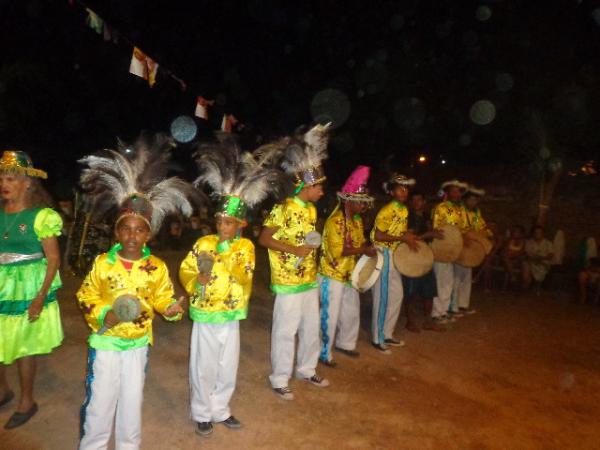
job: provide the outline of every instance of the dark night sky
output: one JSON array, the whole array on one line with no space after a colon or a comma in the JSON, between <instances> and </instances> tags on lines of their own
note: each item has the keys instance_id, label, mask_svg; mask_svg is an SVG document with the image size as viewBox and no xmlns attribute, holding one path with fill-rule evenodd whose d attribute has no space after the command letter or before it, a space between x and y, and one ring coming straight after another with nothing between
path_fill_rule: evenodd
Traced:
<instances>
[{"instance_id":1,"label":"dark night sky","mask_svg":"<svg viewBox=\"0 0 600 450\"><path fill-rule=\"evenodd\" d=\"M247 125L243 142L252 144L258 135L268 138L289 132L316 119L349 116L333 133L331 152L334 166L346 172L359 161L380 167L390 154L396 166L413 161L417 152L427 152L435 165L445 158L449 165L507 163L522 158L523 151L540 144L535 130L544 129L553 152L591 157L600 145L600 70L600 1L533 1L529 0L433 1L308 1L262 0L205 2L121 0L84 2L129 39L189 84L184 93L173 80L162 76L151 90L144 81L128 74L131 46L122 38L117 45L106 42L85 25L85 13L81 4L70 5L66 0L0 0L0 144L27 149L41 165L61 176L69 174L77 157L104 146L113 146L116 136L131 140L142 130L167 130L171 121L180 114L193 115L195 95L217 99L210 124L200 123L200 138L207 138L219 125L222 112L232 113ZM489 99L496 107L496 118L488 125L477 125L468 117L472 104L481 99ZM313 98L329 88L344 94L340 102L329 97L320 111L311 113ZM478 13L492 12L488 20L477 19Z\"/></svg>"}]
</instances>

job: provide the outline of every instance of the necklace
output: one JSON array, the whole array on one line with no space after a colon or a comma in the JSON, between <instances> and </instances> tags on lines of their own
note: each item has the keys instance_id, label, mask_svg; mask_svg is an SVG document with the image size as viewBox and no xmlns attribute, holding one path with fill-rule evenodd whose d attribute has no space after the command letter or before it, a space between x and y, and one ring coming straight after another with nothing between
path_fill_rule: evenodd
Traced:
<instances>
[{"instance_id":1,"label":"necklace","mask_svg":"<svg viewBox=\"0 0 600 450\"><path fill-rule=\"evenodd\" d=\"M5 211L4 220L4 230L3 239L6 240L9 238L9 230L11 229L18 219L22 211L19 211L15 216L11 222L10 225L7 225L6 213Z\"/></svg>"}]
</instances>

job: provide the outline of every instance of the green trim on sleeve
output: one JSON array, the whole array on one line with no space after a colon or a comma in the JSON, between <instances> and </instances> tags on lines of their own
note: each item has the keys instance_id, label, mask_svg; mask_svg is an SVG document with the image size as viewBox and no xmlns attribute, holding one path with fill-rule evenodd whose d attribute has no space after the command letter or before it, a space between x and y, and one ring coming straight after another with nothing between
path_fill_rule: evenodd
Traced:
<instances>
[{"instance_id":1,"label":"green trim on sleeve","mask_svg":"<svg viewBox=\"0 0 600 450\"><path fill-rule=\"evenodd\" d=\"M100 327L100 328L104 326L104 321L107 314L111 309L112 311L112 306L108 305L104 307L103 307L99 315L97 320Z\"/></svg>"}]
</instances>

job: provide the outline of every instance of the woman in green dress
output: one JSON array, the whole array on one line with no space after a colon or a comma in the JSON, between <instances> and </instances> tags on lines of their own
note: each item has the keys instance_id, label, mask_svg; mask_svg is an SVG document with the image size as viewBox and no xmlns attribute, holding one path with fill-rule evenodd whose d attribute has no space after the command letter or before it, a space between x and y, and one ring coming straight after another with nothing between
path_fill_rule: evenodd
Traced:
<instances>
[{"instance_id":1,"label":"woman in green dress","mask_svg":"<svg viewBox=\"0 0 600 450\"><path fill-rule=\"evenodd\" d=\"M6 381L6 367L17 362L21 392L20 399L15 411L4 428L14 428L27 422L37 412L38 407L33 397L33 390L36 368L36 355L48 354L62 342L63 334L56 292L61 285L58 271L60 256L58 241L62 226L62 220L56 212L46 207L50 198L39 182L39 178L47 178L46 172L34 168L28 155L20 151L5 151L0 160L0 408L9 403L14 396Z\"/></svg>"}]
</instances>

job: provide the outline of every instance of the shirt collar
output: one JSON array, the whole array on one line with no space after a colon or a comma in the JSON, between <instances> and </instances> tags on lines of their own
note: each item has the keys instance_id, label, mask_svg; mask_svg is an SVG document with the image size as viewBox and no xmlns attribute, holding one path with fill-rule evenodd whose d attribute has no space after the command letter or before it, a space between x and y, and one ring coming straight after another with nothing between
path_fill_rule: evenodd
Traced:
<instances>
[{"instance_id":1,"label":"shirt collar","mask_svg":"<svg viewBox=\"0 0 600 450\"><path fill-rule=\"evenodd\" d=\"M118 258L118 251L122 249L122 245L120 243L116 243L107 253L107 262L111 264L115 264ZM144 245L142 249L142 256L139 260L145 260L152 254L148 246Z\"/></svg>"}]
</instances>

